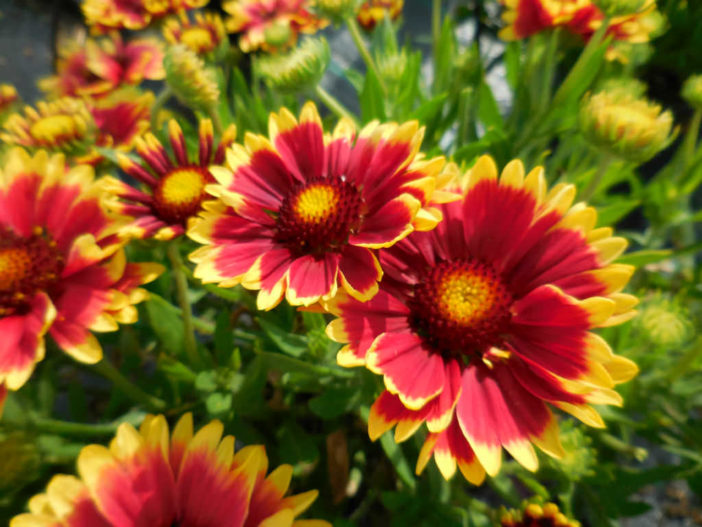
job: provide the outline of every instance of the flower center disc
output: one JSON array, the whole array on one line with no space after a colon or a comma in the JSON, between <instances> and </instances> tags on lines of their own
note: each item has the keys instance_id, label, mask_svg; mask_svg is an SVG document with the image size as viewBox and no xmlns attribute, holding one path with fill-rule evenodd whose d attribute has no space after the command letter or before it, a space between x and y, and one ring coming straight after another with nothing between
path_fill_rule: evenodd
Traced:
<instances>
[{"instance_id":1,"label":"flower center disc","mask_svg":"<svg viewBox=\"0 0 702 527\"><path fill-rule=\"evenodd\" d=\"M362 199L357 189L352 185L340 178L323 178L323 179L299 185L290 192L281 205L277 222L277 241L284 244L295 254L318 254L338 250L347 242L349 235L355 232L360 224Z\"/></svg>"},{"instance_id":2,"label":"flower center disc","mask_svg":"<svg viewBox=\"0 0 702 527\"><path fill-rule=\"evenodd\" d=\"M10 231L0 231L0 316L12 314L25 308L34 294L40 291L47 291L56 284L63 268L64 262L62 255L52 238L40 231L28 238L19 237Z\"/></svg>"},{"instance_id":3,"label":"flower center disc","mask_svg":"<svg viewBox=\"0 0 702 527\"><path fill-rule=\"evenodd\" d=\"M182 34L181 41L195 52L200 53L209 50L214 47L211 35L208 30L201 27L191 27L184 30Z\"/></svg>"},{"instance_id":4,"label":"flower center disc","mask_svg":"<svg viewBox=\"0 0 702 527\"><path fill-rule=\"evenodd\" d=\"M205 196L205 186L207 182L207 171L198 167L187 167L173 170L162 178L154 192L154 207L161 218L171 224L182 223L188 218L195 215L199 211L201 203Z\"/></svg>"},{"instance_id":5,"label":"flower center disc","mask_svg":"<svg viewBox=\"0 0 702 527\"><path fill-rule=\"evenodd\" d=\"M48 145L54 145L69 138L77 137L79 134L77 128L77 124L74 118L68 115L54 115L42 118L32 124L30 128L30 133L38 142Z\"/></svg>"},{"instance_id":6,"label":"flower center disc","mask_svg":"<svg viewBox=\"0 0 702 527\"><path fill-rule=\"evenodd\" d=\"M437 352L450 356L468 356L482 352L484 347L499 344L499 336L510 316L509 309L512 302L512 297L493 268L477 260L470 259L443 262L429 269L414 289L414 295L409 304L411 312L410 323L414 330L423 337L426 343Z\"/></svg>"}]
</instances>

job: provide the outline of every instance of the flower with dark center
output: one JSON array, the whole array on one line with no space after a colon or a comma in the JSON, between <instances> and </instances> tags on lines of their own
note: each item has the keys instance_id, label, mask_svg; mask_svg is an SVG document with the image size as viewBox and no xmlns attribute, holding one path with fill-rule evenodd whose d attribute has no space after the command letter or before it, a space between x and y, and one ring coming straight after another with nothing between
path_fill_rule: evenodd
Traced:
<instances>
[{"instance_id":1,"label":"flower with dark center","mask_svg":"<svg viewBox=\"0 0 702 527\"><path fill-rule=\"evenodd\" d=\"M196 161L189 156L183 131L174 119L169 122L169 137L173 155L169 155L165 148L152 133L137 139L136 149L143 161L142 165L121 153L118 158L121 168L128 174L146 186L143 190L135 188L120 180L110 177L105 179L107 187L118 196L120 200L111 202L111 207L121 214L134 218L133 222L122 231L123 235L164 240L176 238L184 233L189 221L197 215L206 196L205 186L213 181L210 165L223 163L225 148L234 141L236 130L234 124L226 129L219 143L215 149L213 126L209 119L202 119L200 123L198 152Z\"/></svg>"},{"instance_id":2,"label":"flower with dark center","mask_svg":"<svg viewBox=\"0 0 702 527\"><path fill-rule=\"evenodd\" d=\"M348 343L337 355L341 366L365 366L384 377L386 389L371 408L368 431L373 440L397 424L395 434L398 441L408 438L426 421L429 433L416 466L420 472L433 455L443 475L449 479L458 468L474 484L499 471L502 447L527 469L535 470L539 464L532 443L554 457L562 455L557 423L547 403L567 411L591 426L604 426L601 417L589 404L621 404L621 398L612 388L636 375L636 364L614 353L591 329L623 322L632 317L636 298L621 292L634 268L612 262L626 247L625 239L613 237L611 228L595 228L596 211L582 203L571 206L576 191L572 185L559 184L548 193L542 169L536 169L525 176L521 161L510 162L499 177L493 160L483 156L463 179L462 200L441 205L443 220L432 232L415 232L378 255L385 274L377 295L365 303L343 295L323 304L338 317L326 331L337 342Z\"/></svg>"},{"instance_id":3,"label":"flower with dark center","mask_svg":"<svg viewBox=\"0 0 702 527\"><path fill-rule=\"evenodd\" d=\"M332 134L325 134L315 106L310 102L303 107L299 121L285 109L270 118L270 139L247 133L244 145L234 145L227 153L227 167L212 170L219 184L208 189L221 200L207 204L188 234L204 246L190 256L196 263L195 276L207 282L215 282L222 286L242 285L259 290L258 307L270 310L285 296L292 305L308 305L333 297L340 288L359 300L369 299L377 292L381 271L374 250L392 245L416 229L427 230L435 227L442 215L432 204L439 200L457 199L458 195L438 191L447 181L443 158L425 160L417 153L424 133L417 122L382 125L372 122L357 135L350 121L342 120Z\"/></svg>"},{"instance_id":4,"label":"flower with dark center","mask_svg":"<svg viewBox=\"0 0 702 527\"><path fill-rule=\"evenodd\" d=\"M121 424L109 448L95 444L84 447L78 457L77 466L80 477L58 474L51 479L45 492L29 500L29 512L11 519L10 527L34 526L99 527L132 527L150 525L167 527L272 527L276 526L305 527L332 527L326 520L297 520L319 495L316 490L286 496L293 474L293 466L280 465L268 474L268 458L263 445L250 445L235 451L235 437L223 434L224 426L216 419L195 432L191 414L186 414L177 423L171 434L165 416L147 416L138 430L128 424Z\"/></svg>"},{"instance_id":5,"label":"flower with dark center","mask_svg":"<svg viewBox=\"0 0 702 527\"><path fill-rule=\"evenodd\" d=\"M115 235L120 219L110 216L103 208L104 187L93 179L92 167L86 166L68 168L62 155L50 157L42 150L32 157L19 148L10 152L7 162L0 172L0 336L0 383L15 391L23 385L45 353L44 336L48 332L59 348L81 362L94 363L102 359L102 348L91 331L102 332L118 330L118 323L136 322L137 312L134 305L145 298L147 292L137 287L155 278L163 270L159 265L126 263L122 242Z\"/></svg>"},{"instance_id":6,"label":"flower with dark center","mask_svg":"<svg viewBox=\"0 0 702 527\"><path fill-rule=\"evenodd\" d=\"M529 503L524 505L521 511L505 511L500 518L500 527L580 527L580 523L570 519L564 515L554 503L548 503L541 505L534 503Z\"/></svg>"}]
</instances>

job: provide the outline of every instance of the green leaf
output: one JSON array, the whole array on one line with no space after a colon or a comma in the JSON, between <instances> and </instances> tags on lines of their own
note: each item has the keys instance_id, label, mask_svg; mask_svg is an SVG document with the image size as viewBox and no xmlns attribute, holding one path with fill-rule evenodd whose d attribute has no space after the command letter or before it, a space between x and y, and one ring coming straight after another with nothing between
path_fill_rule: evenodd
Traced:
<instances>
[{"instance_id":1,"label":"green leaf","mask_svg":"<svg viewBox=\"0 0 702 527\"><path fill-rule=\"evenodd\" d=\"M300 426L293 422L288 422L279 429L278 434L280 460L284 463L295 464L303 462L314 462L319 456L319 451L312 437L308 434Z\"/></svg>"},{"instance_id":2,"label":"green leaf","mask_svg":"<svg viewBox=\"0 0 702 527\"><path fill-rule=\"evenodd\" d=\"M448 95L447 93L442 93L424 102L416 109L411 113L411 118L417 120L421 123L426 123L435 119L441 112Z\"/></svg>"},{"instance_id":3,"label":"green leaf","mask_svg":"<svg viewBox=\"0 0 702 527\"><path fill-rule=\"evenodd\" d=\"M275 324L266 320L258 316L257 321L266 334L281 351L294 357L298 358L308 351L309 347L306 337L289 332L284 330Z\"/></svg>"},{"instance_id":4,"label":"green leaf","mask_svg":"<svg viewBox=\"0 0 702 527\"><path fill-rule=\"evenodd\" d=\"M632 265L639 267L647 264L654 263L668 259L673 256L673 251L669 249L662 249L660 250L642 250L626 254L618 258L617 262Z\"/></svg>"},{"instance_id":5,"label":"green leaf","mask_svg":"<svg viewBox=\"0 0 702 527\"><path fill-rule=\"evenodd\" d=\"M261 352L257 355L263 360L266 367L286 373L289 372L295 372L305 374L317 378L321 376L332 376L349 378L355 375L352 371L339 367L310 363L278 353L266 352Z\"/></svg>"},{"instance_id":6,"label":"green leaf","mask_svg":"<svg viewBox=\"0 0 702 527\"><path fill-rule=\"evenodd\" d=\"M521 42L516 41L514 42L509 42L505 48L504 59L506 70L506 78L510 86L513 90L516 89L520 76L521 56Z\"/></svg>"},{"instance_id":7,"label":"green leaf","mask_svg":"<svg viewBox=\"0 0 702 527\"><path fill-rule=\"evenodd\" d=\"M436 49L434 59L434 81L432 87L432 92L436 94L447 91L452 80L455 67L456 50L457 46L454 24L450 17L445 17Z\"/></svg>"},{"instance_id":8,"label":"green leaf","mask_svg":"<svg viewBox=\"0 0 702 527\"><path fill-rule=\"evenodd\" d=\"M597 225L604 226L613 225L632 211L640 204L640 200L621 200L611 204L597 208L598 218Z\"/></svg>"},{"instance_id":9,"label":"green leaf","mask_svg":"<svg viewBox=\"0 0 702 527\"><path fill-rule=\"evenodd\" d=\"M378 79L372 70L367 70L363 88L360 94L360 101L362 121L365 123L377 119L383 121L386 117L384 105L384 95L382 87Z\"/></svg>"},{"instance_id":10,"label":"green leaf","mask_svg":"<svg viewBox=\"0 0 702 527\"><path fill-rule=\"evenodd\" d=\"M195 383L197 376L191 369L181 362L165 354L159 357L158 364L158 369L167 375L170 379L183 381L191 384Z\"/></svg>"},{"instance_id":11,"label":"green leaf","mask_svg":"<svg viewBox=\"0 0 702 527\"><path fill-rule=\"evenodd\" d=\"M233 397L231 393L214 392L207 396L205 401L207 410L210 415L215 416L225 414L231 409L232 405Z\"/></svg>"},{"instance_id":12,"label":"green leaf","mask_svg":"<svg viewBox=\"0 0 702 527\"><path fill-rule=\"evenodd\" d=\"M213 392L217 389L218 385L217 378L217 372L214 370L206 370L208 371L203 371L197 374L195 381L195 388L202 392Z\"/></svg>"},{"instance_id":13,"label":"green leaf","mask_svg":"<svg viewBox=\"0 0 702 527\"><path fill-rule=\"evenodd\" d=\"M360 389L356 387L342 387L340 388L329 388L321 395L312 399L308 402L311 411L323 419L329 420L354 410L359 403L361 398Z\"/></svg>"},{"instance_id":14,"label":"green leaf","mask_svg":"<svg viewBox=\"0 0 702 527\"><path fill-rule=\"evenodd\" d=\"M478 87L478 118L486 129L496 129L501 130L505 126L497 104L490 87L483 78Z\"/></svg>"},{"instance_id":15,"label":"green leaf","mask_svg":"<svg viewBox=\"0 0 702 527\"><path fill-rule=\"evenodd\" d=\"M184 354L184 329L179 310L163 298L156 294L151 293L145 305L149 320L151 326L162 346L169 354L178 356Z\"/></svg>"}]
</instances>

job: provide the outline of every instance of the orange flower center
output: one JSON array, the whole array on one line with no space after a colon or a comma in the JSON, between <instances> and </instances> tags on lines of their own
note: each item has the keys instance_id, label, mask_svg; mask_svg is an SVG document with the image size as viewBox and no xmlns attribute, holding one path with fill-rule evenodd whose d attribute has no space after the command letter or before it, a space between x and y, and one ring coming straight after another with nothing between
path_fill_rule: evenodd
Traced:
<instances>
[{"instance_id":1,"label":"orange flower center","mask_svg":"<svg viewBox=\"0 0 702 527\"><path fill-rule=\"evenodd\" d=\"M181 37L181 42L197 53L202 53L210 50L215 47L210 31L201 27L189 27L184 30Z\"/></svg>"},{"instance_id":2,"label":"orange flower center","mask_svg":"<svg viewBox=\"0 0 702 527\"><path fill-rule=\"evenodd\" d=\"M78 124L74 118L68 115L51 115L40 119L33 123L30 128L30 134L37 142L46 145L55 145L64 141L70 138L74 138L80 136L80 131L78 128Z\"/></svg>"},{"instance_id":3,"label":"orange flower center","mask_svg":"<svg viewBox=\"0 0 702 527\"><path fill-rule=\"evenodd\" d=\"M56 284L63 269L63 257L51 236L38 229L33 235L27 238L21 237L8 230L0 231L0 316L9 315L26 308L33 295L40 291L49 292Z\"/></svg>"},{"instance_id":4,"label":"orange flower center","mask_svg":"<svg viewBox=\"0 0 702 527\"><path fill-rule=\"evenodd\" d=\"M319 180L299 185L292 190L282 203L277 220L277 241L284 244L295 254L320 254L339 250L347 243L349 235L356 232L361 221L362 198L357 189L342 178L323 178Z\"/></svg>"},{"instance_id":5,"label":"orange flower center","mask_svg":"<svg viewBox=\"0 0 702 527\"><path fill-rule=\"evenodd\" d=\"M416 286L410 304L410 323L416 332L421 335L430 346L438 352L452 356L464 356L482 352L485 347L500 344L500 334L509 319L512 298L499 276L492 267L474 259L441 262L429 269Z\"/></svg>"},{"instance_id":6,"label":"orange flower center","mask_svg":"<svg viewBox=\"0 0 702 527\"><path fill-rule=\"evenodd\" d=\"M199 167L180 167L165 175L160 181L154 192L154 201L153 205L159 217L168 223L173 224L183 223L190 217L198 213L201 203L206 195L205 190L209 177L207 170Z\"/></svg>"}]
</instances>

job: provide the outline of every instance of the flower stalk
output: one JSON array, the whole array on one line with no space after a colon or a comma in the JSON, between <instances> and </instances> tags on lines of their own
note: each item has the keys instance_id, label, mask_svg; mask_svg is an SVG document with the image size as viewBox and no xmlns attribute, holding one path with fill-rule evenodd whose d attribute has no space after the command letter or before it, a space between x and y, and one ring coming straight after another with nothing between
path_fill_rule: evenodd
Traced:
<instances>
[{"instance_id":1,"label":"flower stalk","mask_svg":"<svg viewBox=\"0 0 702 527\"><path fill-rule=\"evenodd\" d=\"M372 70L378 81L384 94L387 94L387 88L378 68L365 43L361 34L359 26L354 17L347 17L345 21L350 34L358 50L368 69Z\"/></svg>"},{"instance_id":2,"label":"flower stalk","mask_svg":"<svg viewBox=\"0 0 702 527\"><path fill-rule=\"evenodd\" d=\"M91 367L93 371L109 380L130 399L143 405L150 410L155 411L163 410L167 405L164 401L147 393L127 379L124 375L107 360L105 359Z\"/></svg>"}]
</instances>

